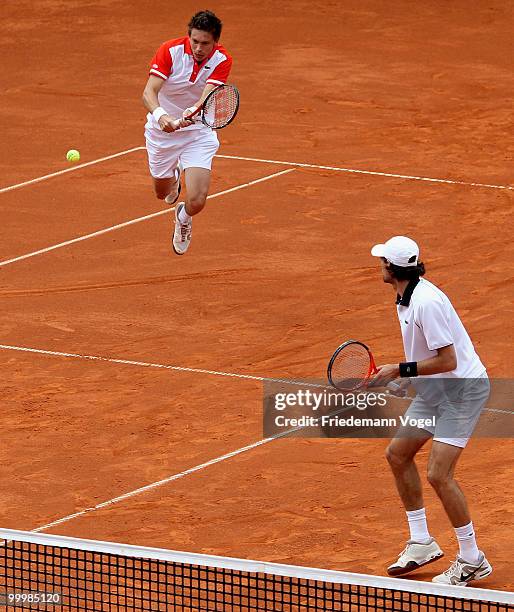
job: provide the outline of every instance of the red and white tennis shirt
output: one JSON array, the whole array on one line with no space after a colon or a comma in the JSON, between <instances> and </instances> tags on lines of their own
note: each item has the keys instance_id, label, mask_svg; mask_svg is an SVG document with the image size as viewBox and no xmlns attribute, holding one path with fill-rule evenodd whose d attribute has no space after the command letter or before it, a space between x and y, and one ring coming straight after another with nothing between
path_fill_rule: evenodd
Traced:
<instances>
[{"instance_id":1,"label":"red and white tennis shirt","mask_svg":"<svg viewBox=\"0 0 514 612\"><path fill-rule=\"evenodd\" d=\"M221 45L216 44L210 55L199 65L193 57L189 36L166 41L160 46L152 60L149 74L159 77L165 81L158 94L159 105L174 119L181 117L184 110L195 104L200 97L206 84L213 84L218 85L226 83L232 64L232 58ZM150 113L148 118L154 128L161 129ZM193 125L183 129L187 130L205 127L199 122Z\"/></svg>"}]
</instances>

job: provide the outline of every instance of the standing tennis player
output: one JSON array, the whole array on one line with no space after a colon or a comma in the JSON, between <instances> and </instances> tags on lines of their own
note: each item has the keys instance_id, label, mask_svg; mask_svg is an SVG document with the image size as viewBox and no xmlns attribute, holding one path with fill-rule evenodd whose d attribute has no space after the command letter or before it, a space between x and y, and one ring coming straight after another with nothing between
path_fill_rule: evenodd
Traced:
<instances>
[{"instance_id":1,"label":"standing tennis player","mask_svg":"<svg viewBox=\"0 0 514 612\"><path fill-rule=\"evenodd\" d=\"M421 482L414 459L417 453L429 438L433 437L428 464L428 479L440 499L448 517L454 528L460 549L455 561L446 572L433 578L433 582L460 585L489 576L492 566L477 546L474 529L465 497L454 477L456 464L471 435L489 395L489 383L486 372L461 321L447 296L437 287L421 277L426 272L423 263L419 262L419 247L412 239L397 235L385 243L374 246L371 251L372 256L380 257L384 282L392 285L397 296L396 304L403 340L406 362L382 365L371 384L384 385L400 376L403 388L411 382L417 393L405 414L420 423L422 428L401 427L388 447L386 455L395 478L398 491L405 508L410 529L410 540L396 562L389 566L388 573L393 576L404 575L441 557L443 553L428 531ZM435 426L427 425L433 419Z\"/></svg>"},{"instance_id":2,"label":"standing tennis player","mask_svg":"<svg viewBox=\"0 0 514 612\"><path fill-rule=\"evenodd\" d=\"M149 111L145 127L146 147L156 197L171 205L177 201L181 190L181 171L184 170L187 195L186 203L178 205L175 211L175 225L172 243L175 253L182 255L187 251L191 240L192 218L204 208L210 185L212 160L219 146L216 133L199 121L184 119L200 106L210 92L218 86L225 83L230 73L232 58L218 42L221 34L222 24L219 18L211 11L200 11L193 16L188 25L188 36L167 41L160 46L151 62L149 77L143 95L143 103Z\"/></svg>"}]
</instances>

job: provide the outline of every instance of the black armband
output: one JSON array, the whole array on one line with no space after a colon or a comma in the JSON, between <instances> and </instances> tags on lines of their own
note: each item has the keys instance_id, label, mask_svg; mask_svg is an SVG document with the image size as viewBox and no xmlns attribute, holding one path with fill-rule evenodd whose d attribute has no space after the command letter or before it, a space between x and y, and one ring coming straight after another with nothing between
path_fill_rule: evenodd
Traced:
<instances>
[{"instance_id":1,"label":"black armband","mask_svg":"<svg viewBox=\"0 0 514 612\"><path fill-rule=\"evenodd\" d=\"M418 376L417 366L417 362L404 362L399 364L400 377L405 378L415 377Z\"/></svg>"}]
</instances>

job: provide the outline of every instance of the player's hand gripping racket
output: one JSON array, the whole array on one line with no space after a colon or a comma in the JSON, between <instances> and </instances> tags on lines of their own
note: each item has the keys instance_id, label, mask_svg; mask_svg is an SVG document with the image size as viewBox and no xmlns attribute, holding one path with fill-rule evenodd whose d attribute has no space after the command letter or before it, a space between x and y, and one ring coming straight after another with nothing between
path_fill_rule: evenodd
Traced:
<instances>
[{"instance_id":1,"label":"player's hand gripping racket","mask_svg":"<svg viewBox=\"0 0 514 612\"><path fill-rule=\"evenodd\" d=\"M327 374L329 383L336 388L343 390L355 390L367 386L372 376L378 372L373 356L370 350L364 343L354 340L349 340L340 345L333 354L328 365ZM391 381L387 386L392 391L398 390L401 386Z\"/></svg>"},{"instance_id":2,"label":"player's hand gripping racket","mask_svg":"<svg viewBox=\"0 0 514 612\"><path fill-rule=\"evenodd\" d=\"M220 85L211 91L206 98L201 106L192 113L183 118L187 120L192 120L195 116L200 115L201 121L207 126L213 129L221 129L229 125L235 117L239 108L239 90L233 85Z\"/></svg>"}]
</instances>

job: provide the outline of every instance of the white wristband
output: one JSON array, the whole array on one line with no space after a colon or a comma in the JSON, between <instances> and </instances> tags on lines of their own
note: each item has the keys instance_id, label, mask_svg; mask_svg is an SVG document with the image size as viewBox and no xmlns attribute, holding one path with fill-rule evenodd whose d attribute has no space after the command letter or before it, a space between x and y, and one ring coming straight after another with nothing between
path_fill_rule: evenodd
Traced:
<instances>
[{"instance_id":1,"label":"white wristband","mask_svg":"<svg viewBox=\"0 0 514 612\"><path fill-rule=\"evenodd\" d=\"M153 116L156 122L158 122L161 117L168 114L162 107L157 107L152 113Z\"/></svg>"}]
</instances>

